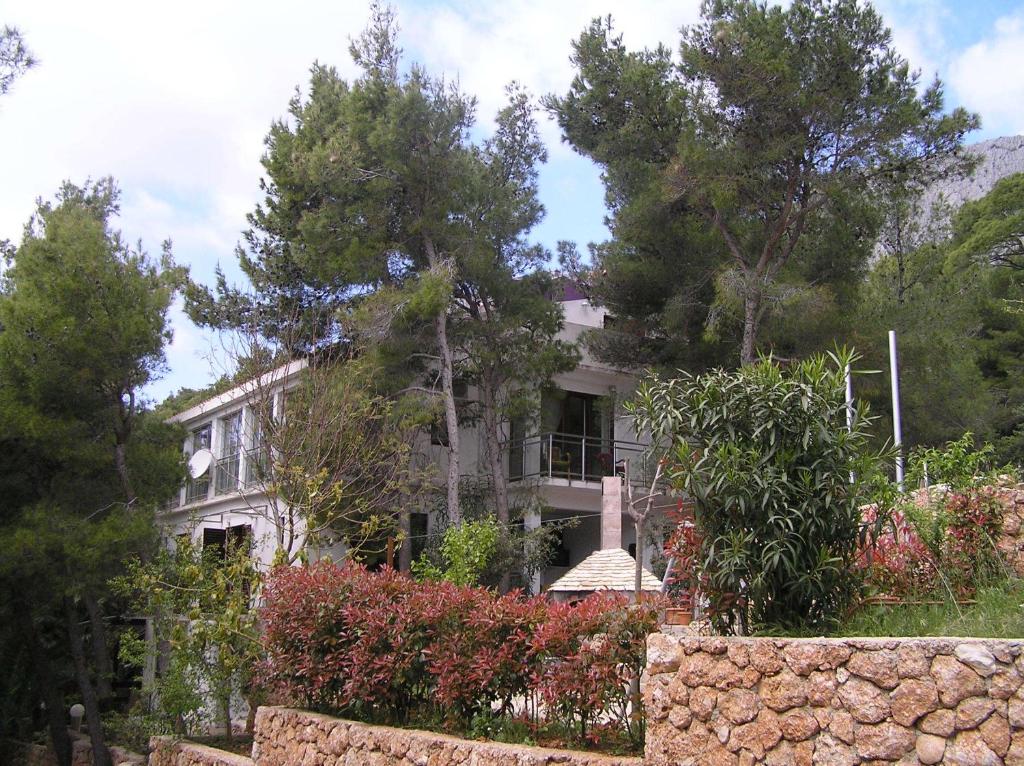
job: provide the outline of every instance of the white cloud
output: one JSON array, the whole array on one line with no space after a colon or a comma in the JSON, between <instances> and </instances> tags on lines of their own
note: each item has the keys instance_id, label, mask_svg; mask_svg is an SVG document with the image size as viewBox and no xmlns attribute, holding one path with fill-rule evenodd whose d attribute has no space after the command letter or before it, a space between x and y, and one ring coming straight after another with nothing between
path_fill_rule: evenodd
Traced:
<instances>
[{"instance_id":1,"label":"white cloud","mask_svg":"<svg viewBox=\"0 0 1024 766\"><path fill-rule=\"evenodd\" d=\"M121 0L99 3L41 1L4 9L0 22L18 25L41 63L0 100L0 237L18 238L38 196L50 197L62 181L113 174L124 191L120 225L132 240L140 238L152 253L167 236L173 239L176 259L191 266L197 278L210 278L216 261L237 276L233 250L259 192L263 139L272 120L284 116L296 85L304 85L314 59L337 66L345 77L354 73L347 51L349 38L366 26L368 1L313 0L288 6L266 0L241 3L188 0L164 4ZM565 92L571 80L570 45L592 18L611 12L630 49L666 44L675 51L681 26L699 19L699 0L651 0L629 3L534 0L481 3L470 0L398 1L401 42L409 60L421 61L431 73L458 79L465 91L479 97L479 117L484 130L504 99L503 86L515 78L536 95ZM954 62L951 80L960 99L987 120L1020 131L1024 38L1019 15L1001 20L991 38L969 49ZM600 237L604 212L593 166L561 144L557 127L545 117L541 130L552 154L551 169L542 176L551 214L538 234L549 244L561 237ZM882 8L900 49L928 78L950 61L948 13L938 0L886 0ZM195 356L202 337L178 311L173 317L178 339L169 354L179 379L196 386L211 376L208 363Z\"/></svg>"},{"instance_id":2,"label":"white cloud","mask_svg":"<svg viewBox=\"0 0 1024 766\"><path fill-rule=\"evenodd\" d=\"M413 7L401 10L402 39L410 53L432 72L443 72L450 77L457 77L463 90L478 97L480 122L488 124L504 102L504 85L515 79L536 96L548 93L565 93L574 74L570 61L571 45L593 18L612 13L616 30L622 33L627 47L638 49L664 43L673 51L678 45L680 28L699 19L699 0L606 5L578 0L554 3L543 0L524 0L499 4L456 2L445 6ZM553 121L545 117L541 121L542 135L551 152L560 151L561 135Z\"/></svg>"},{"instance_id":3,"label":"white cloud","mask_svg":"<svg viewBox=\"0 0 1024 766\"><path fill-rule=\"evenodd\" d=\"M968 48L955 58L950 67L950 83L960 102L968 108L981 114L986 131L995 134L1024 133L1024 11L997 19L992 35Z\"/></svg>"},{"instance_id":4,"label":"white cloud","mask_svg":"<svg viewBox=\"0 0 1024 766\"><path fill-rule=\"evenodd\" d=\"M942 0L883 0L876 4L886 24L891 30L895 49L909 62L911 69L920 71L922 86L929 86L936 76L945 77L945 65L948 59L949 45L945 31L951 17L950 11Z\"/></svg>"}]
</instances>

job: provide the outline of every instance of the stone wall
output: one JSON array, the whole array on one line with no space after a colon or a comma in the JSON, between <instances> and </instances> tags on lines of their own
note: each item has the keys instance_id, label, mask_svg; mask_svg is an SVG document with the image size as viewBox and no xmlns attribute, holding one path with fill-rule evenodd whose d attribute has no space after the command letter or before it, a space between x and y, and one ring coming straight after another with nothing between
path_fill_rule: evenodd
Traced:
<instances>
[{"instance_id":1,"label":"stone wall","mask_svg":"<svg viewBox=\"0 0 1024 766\"><path fill-rule=\"evenodd\" d=\"M888 639L797 639L689 637L661 633L648 637L648 676L644 691L647 716L646 764L824 764L848 766L861 763L938 764L1024 764L1024 641L936 638Z\"/></svg>"},{"instance_id":2,"label":"stone wall","mask_svg":"<svg viewBox=\"0 0 1024 766\"><path fill-rule=\"evenodd\" d=\"M997 547L1007 562L1019 576L1024 577L1024 487L1019 485L1012 487L997 487L995 491L1004 508L1003 521L1000 537L997 543Z\"/></svg>"},{"instance_id":3,"label":"stone wall","mask_svg":"<svg viewBox=\"0 0 1024 766\"><path fill-rule=\"evenodd\" d=\"M606 756L590 753L465 740L430 732L373 726L282 707L261 707L257 712L253 760L257 766L291 766L297 764L316 764L320 766L336 766L367 763L376 766L446 766L460 763L493 766L540 766L551 764L570 766L642 766L642 759ZM153 766L172 766L171 762L161 762ZM179 760L173 766L185 766Z\"/></svg>"},{"instance_id":4,"label":"stone wall","mask_svg":"<svg viewBox=\"0 0 1024 766\"><path fill-rule=\"evenodd\" d=\"M150 742L149 766L254 766L254 761L250 758L184 740L166 737L153 737Z\"/></svg>"}]
</instances>

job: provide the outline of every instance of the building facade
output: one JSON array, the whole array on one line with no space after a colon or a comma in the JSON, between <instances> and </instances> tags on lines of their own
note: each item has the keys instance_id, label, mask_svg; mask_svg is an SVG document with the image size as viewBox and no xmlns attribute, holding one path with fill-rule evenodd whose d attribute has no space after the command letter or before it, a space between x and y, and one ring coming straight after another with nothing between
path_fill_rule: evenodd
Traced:
<instances>
[{"instance_id":1,"label":"building facade","mask_svg":"<svg viewBox=\"0 0 1024 766\"><path fill-rule=\"evenodd\" d=\"M509 490L510 504L524 510L525 526L572 521L560 534L560 544L550 565L528 584L538 592L601 547L603 506L607 523L609 485L603 478L625 475L628 460L631 474L641 480L646 473L644 436L636 432L622 405L636 384L636 377L598 362L583 349L581 361L573 371L555 376L552 388L542 393L538 415L531 420L504 424L502 459ZM271 564L283 521L257 479L268 457L260 441L253 402L269 400L280 410L288 390L300 381L304 364L296 362L261 379L211 398L172 417L188 431L183 447L188 457L208 451L197 467L209 466L186 483L164 511L165 522L178 534L190 532L205 545L223 545L247 535L254 541L254 555L264 564ZM608 314L569 287L560 301L565 319L559 339L576 343L586 330L605 327ZM486 476L483 433L471 425L460 430L460 465L464 477ZM437 431L423 434L414 449L419 466L433 466L440 491L447 466L447 451ZM427 513L414 513L409 528L410 548L429 533L435 520ZM620 505L621 547L633 553L636 544L620 491L611 501ZM344 545L337 543L307 551L312 559L328 555L338 561L344 554ZM461 394L472 400L475 392L470 386Z\"/></svg>"}]
</instances>

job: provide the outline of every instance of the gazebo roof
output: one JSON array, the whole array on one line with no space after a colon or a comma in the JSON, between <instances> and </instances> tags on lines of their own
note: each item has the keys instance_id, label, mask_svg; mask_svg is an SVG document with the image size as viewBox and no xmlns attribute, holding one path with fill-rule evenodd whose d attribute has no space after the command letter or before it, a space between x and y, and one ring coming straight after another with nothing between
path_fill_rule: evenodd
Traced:
<instances>
[{"instance_id":1,"label":"gazebo roof","mask_svg":"<svg viewBox=\"0 0 1024 766\"><path fill-rule=\"evenodd\" d=\"M608 590L633 592L635 576L635 560L628 552L620 548L595 551L547 588L547 592L584 592ZM661 581L645 568L642 571L641 587L643 591L660 591L662 587Z\"/></svg>"}]
</instances>

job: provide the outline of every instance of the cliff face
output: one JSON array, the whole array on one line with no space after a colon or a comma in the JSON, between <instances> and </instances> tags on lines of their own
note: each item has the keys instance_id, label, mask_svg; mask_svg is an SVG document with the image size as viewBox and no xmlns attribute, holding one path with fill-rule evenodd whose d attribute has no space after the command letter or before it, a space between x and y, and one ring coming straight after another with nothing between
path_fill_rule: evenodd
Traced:
<instances>
[{"instance_id":1,"label":"cliff face","mask_svg":"<svg viewBox=\"0 0 1024 766\"><path fill-rule=\"evenodd\" d=\"M973 176L969 178L947 179L934 184L924 193L923 206L927 211L941 194L954 211L966 202L978 199L988 193L999 180L1007 176L1024 171L1024 135L1002 137L978 143L968 147L969 151L981 158Z\"/></svg>"}]
</instances>

